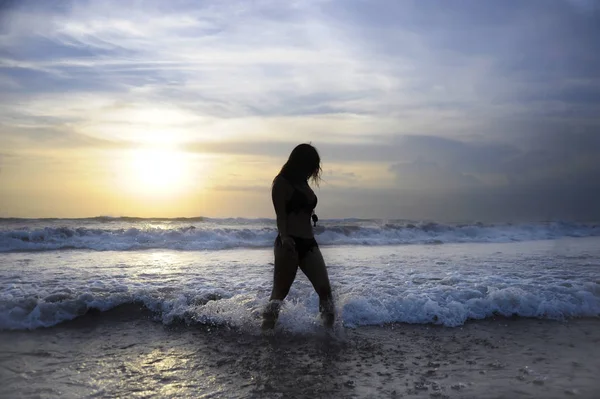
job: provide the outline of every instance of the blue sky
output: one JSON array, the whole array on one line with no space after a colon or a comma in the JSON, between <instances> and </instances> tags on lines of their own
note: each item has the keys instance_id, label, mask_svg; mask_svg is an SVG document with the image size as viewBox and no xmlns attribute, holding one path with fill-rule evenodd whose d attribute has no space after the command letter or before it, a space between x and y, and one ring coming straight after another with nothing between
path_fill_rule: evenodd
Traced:
<instances>
[{"instance_id":1,"label":"blue sky","mask_svg":"<svg viewBox=\"0 0 600 399\"><path fill-rule=\"evenodd\" d=\"M1 216L94 216L98 214L268 216L272 213L268 192L270 181L295 143L310 141L322 152L326 179L318 193L324 216L435 219L491 219L600 218L600 38L600 2L592 0L470 1L168 1L24 1L3 2L0 11L0 208ZM160 172L166 185L123 192L141 177L128 159L146 159L135 152L149 147L154 158L175 166ZM175 187L170 173L178 175L179 186ZM160 191L177 192L177 196L165 197Z\"/></svg>"}]
</instances>

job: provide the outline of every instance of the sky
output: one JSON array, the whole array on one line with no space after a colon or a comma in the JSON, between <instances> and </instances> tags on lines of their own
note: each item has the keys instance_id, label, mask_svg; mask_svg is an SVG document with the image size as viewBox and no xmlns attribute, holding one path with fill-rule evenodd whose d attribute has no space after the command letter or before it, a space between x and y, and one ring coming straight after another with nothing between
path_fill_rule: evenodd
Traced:
<instances>
[{"instance_id":1,"label":"sky","mask_svg":"<svg viewBox=\"0 0 600 399\"><path fill-rule=\"evenodd\" d=\"M296 144L310 141L321 153L324 171L317 210L321 218L370 218L456 221L600 220L600 0L411 0L348 0L90 1L0 0L0 217L89 217L96 216L187 217L274 217L269 185Z\"/></svg>"}]
</instances>

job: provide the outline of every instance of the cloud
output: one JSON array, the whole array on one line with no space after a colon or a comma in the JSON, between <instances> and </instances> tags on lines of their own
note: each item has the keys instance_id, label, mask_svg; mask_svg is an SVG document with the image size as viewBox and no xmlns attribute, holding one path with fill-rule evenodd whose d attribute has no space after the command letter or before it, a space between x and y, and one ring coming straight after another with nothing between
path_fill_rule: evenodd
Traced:
<instances>
[{"instance_id":1,"label":"cloud","mask_svg":"<svg viewBox=\"0 0 600 399\"><path fill-rule=\"evenodd\" d=\"M573 6L578 10L584 12L596 12L600 11L600 5L597 0L567 0L567 2L571 4Z\"/></svg>"},{"instance_id":2,"label":"cloud","mask_svg":"<svg viewBox=\"0 0 600 399\"><path fill-rule=\"evenodd\" d=\"M580 188L585 191L594 184L600 174L600 145L598 131L580 132L543 132L535 136L531 134L516 143L482 138L476 141L451 139L437 136L404 136L394 139L357 143L314 143L320 151L326 170L331 170L332 178L325 176L326 187L352 186L370 190L375 182L385 183L388 173L394 179L392 183L399 190L417 190L426 193L460 192L473 194L482 190L506 190L506 193L531 192L537 187L546 190L553 188L577 192ZM189 151L244 155L252 157L268 157L272 163L283 162L297 141L273 141L241 142L215 142L189 147Z\"/></svg>"},{"instance_id":3,"label":"cloud","mask_svg":"<svg viewBox=\"0 0 600 399\"><path fill-rule=\"evenodd\" d=\"M432 189L445 191L449 190L462 189L467 187L478 186L482 184L478 179L473 176L462 173L457 173L442 167L437 163L423 160L418 160L407 163L400 163L394 164L389 168L396 176L399 185L403 187L415 189L426 190Z\"/></svg>"},{"instance_id":4,"label":"cloud","mask_svg":"<svg viewBox=\"0 0 600 399\"><path fill-rule=\"evenodd\" d=\"M8 126L0 123L0 147L12 149L14 154L39 150L79 150L84 149L88 150L107 149L125 149L138 147L136 143L125 141L102 139L79 134L71 129L67 126L56 126L40 124L14 125Z\"/></svg>"},{"instance_id":5,"label":"cloud","mask_svg":"<svg viewBox=\"0 0 600 399\"><path fill-rule=\"evenodd\" d=\"M481 185L487 182L488 186L517 185L566 185L575 181L589 185L588 177L600 171L600 130L582 133L564 132L545 132L527 138L517 145L491 141L481 142L466 142L431 136L412 136L404 137L396 152L403 163L394 164L391 168L400 181L425 182L433 188L443 189L449 187L467 187Z\"/></svg>"},{"instance_id":6,"label":"cloud","mask_svg":"<svg viewBox=\"0 0 600 399\"><path fill-rule=\"evenodd\" d=\"M462 190L464 198L488 198L480 190L499 190L509 196L537 188L546 195L556 187L569 187L572 192L588 192L598 171L600 119L600 53L596 52L600 26L597 2L582 0L548 0L485 2L470 0L455 4L440 0L394 2L379 0L241 1L74 1L54 2L29 0L4 3L0 16L0 144L11 151L42 147L69 150L85 148L127 148L141 144L178 145L187 151L247 156L278 163L298 142L314 142L331 171L331 184L337 188L369 184L391 190L388 194L392 199L396 190Z\"/></svg>"},{"instance_id":7,"label":"cloud","mask_svg":"<svg viewBox=\"0 0 600 399\"><path fill-rule=\"evenodd\" d=\"M589 85L600 58L589 51L598 32L593 16L576 14L561 2L512 2L508 4L469 2L465 9L434 1L408 3L341 1L289 3L272 2L172 2L118 3L106 2L66 2L59 8L41 2L29 1L6 12L0 64L15 85L10 96L22 97L25 104L40 93L74 92L109 94L129 103L163 103L208 117L229 118L338 115L349 122L357 115L372 116L373 131L388 130L386 134L405 133L418 129L432 135L434 126L443 126L451 134L460 129L472 130L489 117L511 119L515 112L526 113L530 118L539 117L541 109L554 103L570 103L570 119L596 110L597 87ZM376 121L382 118L396 120L397 131L390 131ZM526 20L543 12L534 31ZM54 116L62 117L59 109Z\"/></svg>"}]
</instances>

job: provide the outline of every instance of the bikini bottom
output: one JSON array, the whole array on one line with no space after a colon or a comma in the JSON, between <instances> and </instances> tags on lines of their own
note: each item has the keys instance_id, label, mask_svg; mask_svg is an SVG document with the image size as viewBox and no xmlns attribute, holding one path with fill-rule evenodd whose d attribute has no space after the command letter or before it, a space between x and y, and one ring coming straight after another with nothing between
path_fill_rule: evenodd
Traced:
<instances>
[{"instance_id":1,"label":"bikini bottom","mask_svg":"<svg viewBox=\"0 0 600 399\"><path fill-rule=\"evenodd\" d=\"M294 240L295 244L295 249L298 255L299 261L303 260L312 249L318 246L317 242L314 237L312 238L304 238L293 236L289 236ZM275 242L275 246L282 246L282 241L280 235L278 235Z\"/></svg>"}]
</instances>

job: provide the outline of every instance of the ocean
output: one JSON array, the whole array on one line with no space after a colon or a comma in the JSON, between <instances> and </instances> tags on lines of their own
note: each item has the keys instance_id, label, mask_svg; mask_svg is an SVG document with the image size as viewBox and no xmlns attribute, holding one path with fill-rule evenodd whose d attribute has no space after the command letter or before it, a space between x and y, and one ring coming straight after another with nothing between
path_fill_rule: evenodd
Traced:
<instances>
[{"instance_id":1,"label":"ocean","mask_svg":"<svg viewBox=\"0 0 600 399\"><path fill-rule=\"evenodd\" d=\"M315 233L328 267L338 317L333 331L324 330L318 316L318 297L300 271L287 299L274 334L260 333L260 314L270 294L273 268L272 244L277 233L274 220L190 218L156 219L97 217L88 219L0 219L0 396L11 397L398 397L405 395L441 397L593 397L600 387L595 377L600 366L600 224L564 222L482 224L352 219L320 221ZM480 396L495 386L494 396Z\"/></svg>"}]
</instances>

